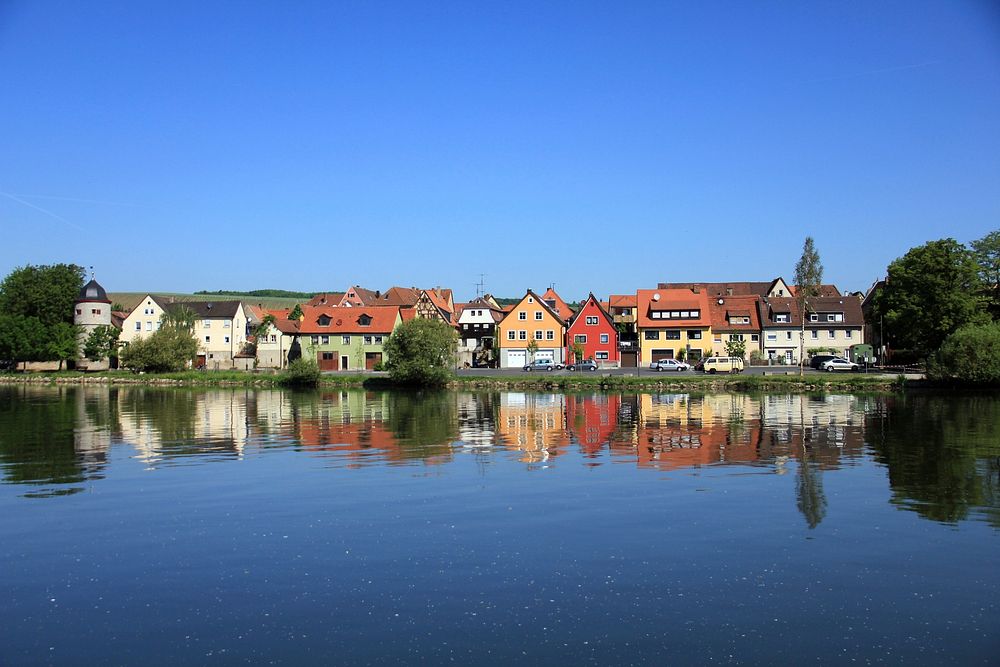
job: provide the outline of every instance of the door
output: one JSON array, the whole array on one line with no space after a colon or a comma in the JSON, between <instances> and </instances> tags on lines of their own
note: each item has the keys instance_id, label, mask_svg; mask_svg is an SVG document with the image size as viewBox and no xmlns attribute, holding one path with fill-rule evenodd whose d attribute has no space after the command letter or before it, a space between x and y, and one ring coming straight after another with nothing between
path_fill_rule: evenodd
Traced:
<instances>
[{"instance_id":1,"label":"door","mask_svg":"<svg viewBox=\"0 0 1000 667\"><path fill-rule=\"evenodd\" d=\"M516 368L523 367L527 362L527 358L526 351L522 350L509 350L507 353L507 367Z\"/></svg>"},{"instance_id":2,"label":"door","mask_svg":"<svg viewBox=\"0 0 1000 667\"><path fill-rule=\"evenodd\" d=\"M624 368L633 368L637 366L637 352L627 352L623 351L621 354L621 366Z\"/></svg>"},{"instance_id":3,"label":"door","mask_svg":"<svg viewBox=\"0 0 1000 667\"><path fill-rule=\"evenodd\" d=\"M333 371L338 370L337 357L336 352L317 352L317 362L321 371Z\"/></svg>"},{"instance_id":4,"label":"door","mask_svg":"<svg viewBox=\"0 0 1000 667\"><path fill-rule=\"evenodd\" d=\"M664 359L674 359L674 353L673 349L653 349L651 352L651 361L655 362Z\"/></svg>"},{"instance_id":5,"label":"door","mask_svg":"<svg viewBox=\"0 0 1000 667\"><path fill-rule=\"evenodd\" d=\"M382 360L382 353L378 352L365 352L365 368L370 371L373 370L376 364L380 364Z\"/></svg>"},{"instance_id":6,"label":"door","mask_svg":"<svg viewBox=\"0 0 1000 667\"><path fill-rule=\"evenodd\" d=\"M343 354L340 358L341 361L340 366L342 370L349 370L349 357Z\"/></svg>"},{"instance_id":7,"label":"door","mask_svg":"<svg viewBox=\"0 0 1000 667\"><path fill-rule=\"evenodd\" d=\"M535 356L535 360L539 360L554 361L554 350L549 349L547 350L540 350L536 351Z\"/></svg>"}]
</instances>

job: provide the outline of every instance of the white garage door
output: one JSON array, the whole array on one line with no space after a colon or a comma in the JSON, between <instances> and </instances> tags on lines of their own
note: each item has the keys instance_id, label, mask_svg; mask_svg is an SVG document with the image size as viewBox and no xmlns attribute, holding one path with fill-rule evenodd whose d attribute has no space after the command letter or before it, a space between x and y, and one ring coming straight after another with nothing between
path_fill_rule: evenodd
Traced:
<instances>
[{"instance_id":1,"label":"white garage door","mask_svg":"<svg viewBox=\"0 0 1000 667\"><path fill-rule=\"evenodd\" d=\"M507 352L507 367L522 367L527 364L526 353L524 350L511 350Z\"/></svg>"},{"instance_id":2,"label":"white garage door","mask_svg":"<svg viewBox=\"0 0 1000 667\"><path fill-rule=\"evenodd\" d=\"M552 361L554 358L554 350L549 349L547 350L540 350L536 351L535 356L535 360L545 360Z\"/></svg>"}]
</instances>

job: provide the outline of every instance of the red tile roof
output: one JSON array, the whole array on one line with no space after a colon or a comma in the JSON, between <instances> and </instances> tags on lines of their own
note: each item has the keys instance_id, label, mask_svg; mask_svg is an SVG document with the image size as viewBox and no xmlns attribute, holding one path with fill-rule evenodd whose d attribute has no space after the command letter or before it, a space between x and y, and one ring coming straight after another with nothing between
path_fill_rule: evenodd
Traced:
<instances>
[{"instance_id":1,"label":"red tile roof","mask_svg":"<svg viewBox=\"0 0 1000 667\"><path fill-rule=\"evenodd\" d=\"M760 324L757 304L761 297L753 296L724 296L722 297L709 297L711 322L713 331L731 331L735 332L760 330ZM731 316L744 316L750 319L749 324L730 324L729 320Z\"/></svg>"},{"instance_id":2,"label":"red tile roof","mask_svg":"<svg viewBox=\"0 0 1000 667\"><path fill-rule=\"evenodd\" d=\"M711 322L707 297L703 289L696 293L689 289L657 289L655 290L637 290L638 327L643 328L676 328L707 327ZM696 318L674 319L654 319L649 315L655 311L670 311L673 310L698 310L700 316Z\"/></svg>"},{"instance_id":3,"label":"red tile roof","mask_svg":"<svg viewBox=\"0 0 1000 667\"><path fill-rule=\"evenodd\" d=\"M317 307L302 307L304 318L299 326L299 332L306 335L352 333L366 333L389 334L394 328L401 309L393 306L318 307ZM372 319L368 326L361 325L359 321L366 316ZM325 326L319 325L319 320L324 317L329 318L329 324Z\"/></svg>"},{"instance_id":4,"label":"red tile roof","mask_svg":"<svg viewBox=\"0 0 1000 667\"><path fill-rule=\"evenodd\" d=\"M574 312L562 298L553 290L550 286L540 298L555 311L562 320L566 321L572 316ZM554 301L554 306L550 305L550 301Z\"/></svg>"}]
</instances>

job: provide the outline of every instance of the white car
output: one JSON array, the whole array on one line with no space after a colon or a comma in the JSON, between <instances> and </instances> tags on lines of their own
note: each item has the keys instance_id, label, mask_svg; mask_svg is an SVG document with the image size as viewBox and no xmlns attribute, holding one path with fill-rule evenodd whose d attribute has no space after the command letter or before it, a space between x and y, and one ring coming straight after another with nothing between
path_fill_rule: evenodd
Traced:
<instances>
[{"instance_id":1,"label":"white car","mask_svg":"<svg viewBox=\"0 0 1000 667\"><path fill-rule=\"evenodd\" d=\"M832 372L840 370L857 372L860 368L858 364L852 362L846 359L838 357L835 357L822 363L820 367L824 371Z\"/></svg>"},{"instance_id":2,"label":"white car","mask_svg":"<svg viewBox=\"0 0 1000 667\"><path fill-rule=\"evenodd\" d=\"M686 371L691 369L689 364L673 359L661 359L650 364L650 369L657 371Z\"/></svg>"}]
</instances>

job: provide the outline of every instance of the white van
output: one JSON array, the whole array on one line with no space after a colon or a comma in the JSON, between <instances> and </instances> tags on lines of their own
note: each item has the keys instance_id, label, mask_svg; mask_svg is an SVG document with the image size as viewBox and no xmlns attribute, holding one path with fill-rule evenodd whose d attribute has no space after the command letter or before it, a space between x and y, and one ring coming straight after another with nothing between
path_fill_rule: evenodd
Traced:
<instances>
[{"instance_id":1,"label":"white van","mask_svg":"<svg viewBox=\"0 0 1000 667\"><path fill-rule=\"evenodd\" d=\"M702 369L704 372L713 374L721 372L728 373L741 373L744 369L744 359L737 357L709 357L704 360L704 364Z\"/></svg>"}]
</instances>

